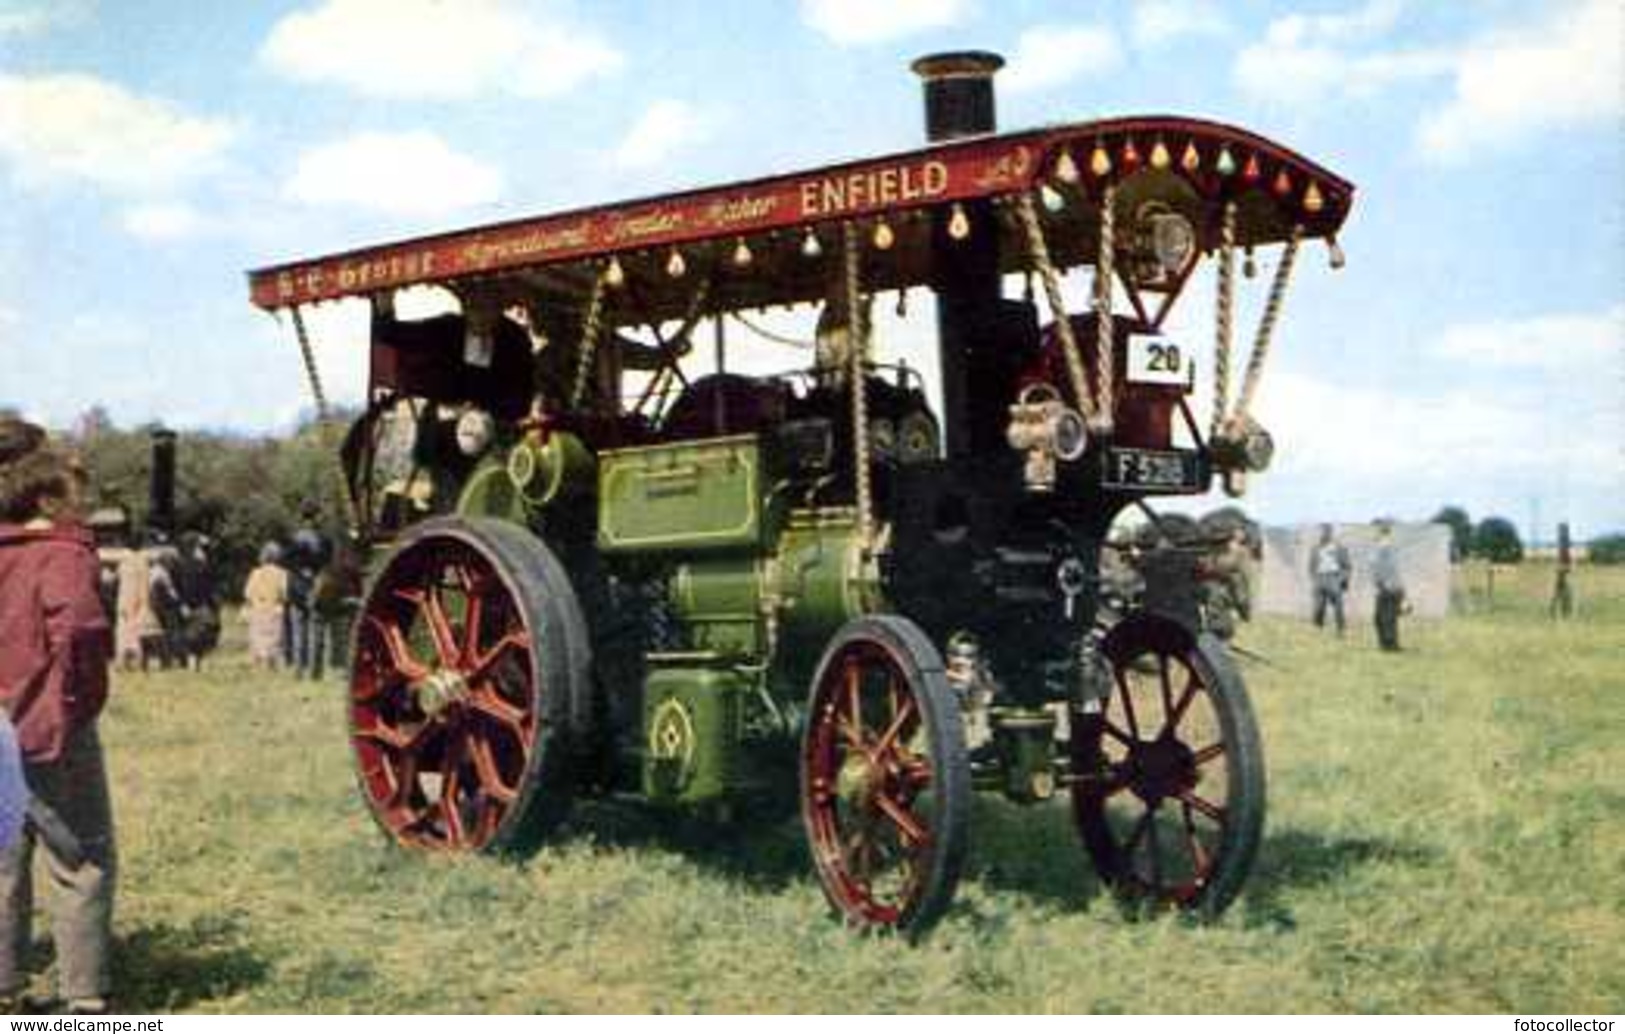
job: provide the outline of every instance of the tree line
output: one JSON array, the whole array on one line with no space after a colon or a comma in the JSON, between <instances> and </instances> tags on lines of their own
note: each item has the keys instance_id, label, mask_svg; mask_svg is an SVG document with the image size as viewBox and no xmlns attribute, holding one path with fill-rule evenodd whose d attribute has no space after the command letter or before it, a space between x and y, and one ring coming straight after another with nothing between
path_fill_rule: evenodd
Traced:
<instances>
[{"instance_id":1,"label":"tree line","mask_svg":"<svg viewBox=\"0 0 1625 1034\"><path fill-rule=\"evenodd\" d=\"M320 504L324 522L335 541L343 541L343 521L338 494L337 446L351 414L334 416L325 427L311 420L284 437L255 436L215 431L187 431L177 435L174 533L201 532L210 538L218 583L230 594L236 593L265 543L285 540L297 523L301 505L308 500ZM138 538L146 532L149 520L152 423L121 430L100 409L95 409L83 416L68 436L81 455L91 481L91 508L119 507L127 513Z\"/></svg>"},{"instance_id":2,"label":"tree line","mask_svg":"<svg viewBox=\"0 0 1625 1034\"><path fill-rule=\"evenodd\" d=\"M1444 507L1432 518L1433 522L1448 525L1451 530L1452 560L1482 559L1497 563L1518 563L1524 558L1525 546L1514 524L1504 517L1491 516L1474 523L1464 508L1453 505ZM1587 560L1599 564L1625 564L1625 533L1616 532L1593 538L1587 545Z\"/></svg>"}]
</instances>

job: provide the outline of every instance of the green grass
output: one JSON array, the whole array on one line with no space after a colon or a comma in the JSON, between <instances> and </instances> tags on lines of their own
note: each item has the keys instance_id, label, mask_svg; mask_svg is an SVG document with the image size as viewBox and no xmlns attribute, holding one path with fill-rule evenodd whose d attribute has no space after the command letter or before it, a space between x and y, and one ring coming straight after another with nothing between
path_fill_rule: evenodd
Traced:
<instances>
[{"instance_id":1,"label":"green grass","mask_svg":"<svg viewBox=\"0 0 1625 1034\"><path fill-rule=\"evenodd\" d=\"M1271 781L1266 838L1256 871L1236 906L1214 925L1124 915L1089 872L1062 806L1023 810L992 799L977 804L969 872L948 919L922 947L852 935L828 919L793 822L755 829L667 831L634 808L581 807L564 835L525 864L413 859L383 846L353 793L338 687L256 675L228 653L211 673L120 677L103 727L113 773L123 866L118 917L117 990L128 1009L163 1011L1045 1011L1174 1012L1459 1011L1587 1013L1625 1008L1625 571L1579 570L1580 620L1555 626L1543 616L1550 569L1532 567L1498 576L1494 606L1464 590L1473 613L1441 623L1406 622L1407 653L1380 655L1365 621L1342 643L1300 625L1274 621L1246 630L1243 643L1270 660L1245 666L1263 729Z\"/></svg>"}]
</instances>

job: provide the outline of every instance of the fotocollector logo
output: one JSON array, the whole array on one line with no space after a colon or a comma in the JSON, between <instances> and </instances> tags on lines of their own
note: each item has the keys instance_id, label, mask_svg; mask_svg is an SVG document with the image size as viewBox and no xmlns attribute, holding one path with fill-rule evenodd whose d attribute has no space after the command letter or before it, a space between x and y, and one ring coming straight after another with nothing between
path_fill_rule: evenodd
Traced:
<instances>
[{"instance_id":1,"label":"fotocollector logo","mask_svg":"<svg viewBox=\"0 0 1625 1034\"><path fill-rule=\"evenodd\" d=\"M1614 1029L1614 1021L1593 1019L1581 1020L1566 1018L1559 1020L1534 1020L1514 1018L1515 1030L1521 1032L1608 1032Z\"/></svg>"}]
</instances>

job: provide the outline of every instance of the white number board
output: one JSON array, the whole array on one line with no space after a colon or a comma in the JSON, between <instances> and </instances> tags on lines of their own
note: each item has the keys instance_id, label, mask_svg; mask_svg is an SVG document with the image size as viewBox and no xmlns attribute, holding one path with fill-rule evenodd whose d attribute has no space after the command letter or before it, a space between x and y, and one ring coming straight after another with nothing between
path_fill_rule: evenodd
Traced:
<instances>
[{"instance_id":1,"label":"white number board","mask_svg":"<svg viewBox=\"0 0 1625 1034\"><path fill-rule=\"evenodd\" d=\"M1129 339L1127 380L1133 383L1186 386L1194 384L1194 367L1192 357L1178 344L1169 338L1136 336Z\"/></svg>"}]
</instances>

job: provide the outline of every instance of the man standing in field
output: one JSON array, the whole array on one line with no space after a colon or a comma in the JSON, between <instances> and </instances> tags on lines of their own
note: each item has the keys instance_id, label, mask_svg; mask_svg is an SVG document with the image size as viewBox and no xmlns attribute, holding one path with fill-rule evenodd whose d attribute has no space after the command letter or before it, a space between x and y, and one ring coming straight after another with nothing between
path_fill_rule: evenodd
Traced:
<instances>
[{"instance_id":1,"label":"man standing in field","mask_svg":"<svg viewBox=\"0 0 1625 1034\"><path fill-rule=\"evenodd\" d=\"M306 501L301 508L302 523L290 539L286 566L288 574L287 620L284 643L285 659L299 676L320 679L322 675L327 629L326 617L315 605L315 593L318 574L330 563L333 545L320 527L320 508L312 501Z\"/></svg>"},{"instance_id":2,"label":"man standing in field","mask_svg":"<svg viewBox=\"0 0 1625 1034\"><path fill-rule=\"evenodd\" d=\"M1377 547L1372 567L1372 576L1376 594L1374 621L1380 649L1389 652L1400 651L1398 622L1404 603L1405 593L1397 551L1393 543L1391 524L1380 521L1377 527Z\"/></svg>"},{"instance_id":3,"label":"man standing in field","mask_svg":"<svg viewBox=\"0 0 1625 1034\"><path fill-rule=\"evenodd\" d=\"M1352 572L1352 565L1347 548L1335 539L1332 524L1322 524L1320 541L1310 554L1309 573L1314 594L1313 619L1316 628L1324 627L1327 608L1332 610L1338 635L1343 636L1347 630L1344 600Z\"/></svg>"},{"instance_id":4,"label":"man standing in field","mask_svg":"<svg viewBox=\"0 0 1625 1034\"><path fill-rule=\"evenodd\" d=\"M99 591L99 564L93 536L80 517L85 481L77 458L45 442L41 429L0 418L0 707L14 726L30 800L28 827L0 852L0 1010L15 1011L24 1001L32 934L35 848L45 855L59 995L68 1013L106 1013L110 988L111 928L116 862L110 798L97 721L107 699L111 636Z\"/></svg>"},{"instance_id":5,"label":"man standing in field","mask_svg":"<svg viewBox=\"0 0 1625 1034\"><path fill-rule=\"evenodd\" d=\"M1569 525L1565 522L1558 525L1559 537L1553 594L1549 604L1549 615L1554 620L1572 618L1574 606L1573 589L1571 584L1572 570L1572 552Z\"/></svg>"}]
</instances>

